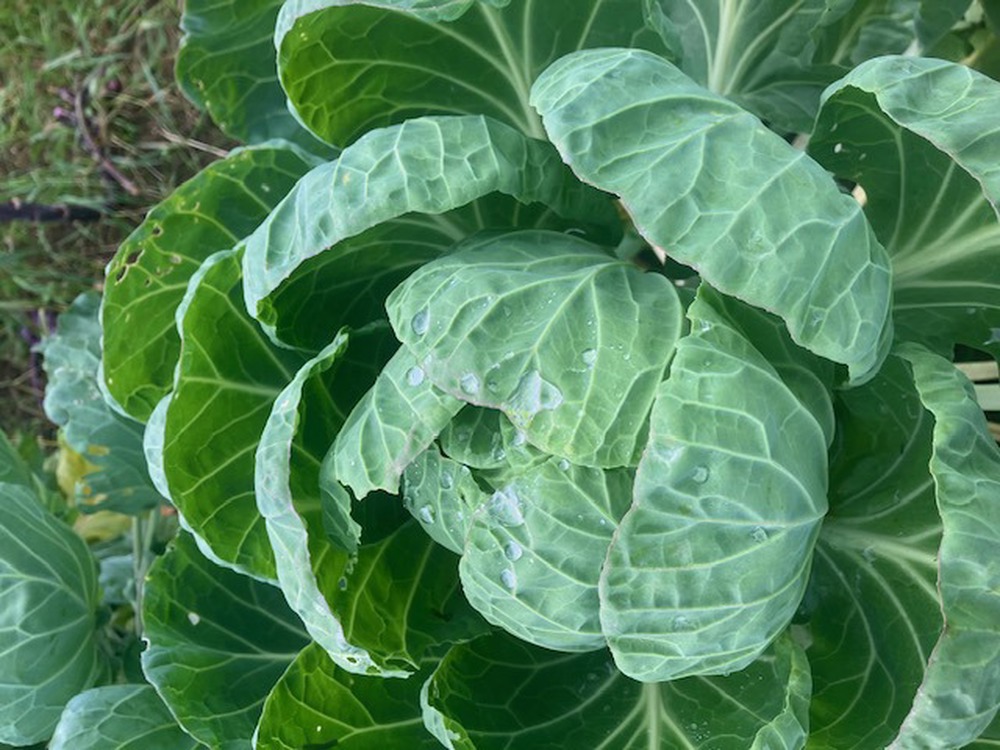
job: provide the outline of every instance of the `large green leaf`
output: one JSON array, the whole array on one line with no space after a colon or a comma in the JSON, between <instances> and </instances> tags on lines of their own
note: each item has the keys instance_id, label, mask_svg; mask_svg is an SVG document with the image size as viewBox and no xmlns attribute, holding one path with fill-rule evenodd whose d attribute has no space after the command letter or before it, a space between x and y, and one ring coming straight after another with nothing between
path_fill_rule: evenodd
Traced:
<instances>
[{"instance_id":1,"label":"large green leaf","mask_svg":"<svg viewBox=\"0 0 1000 750\"><path fill-rule=\"evenodd\" d=\"M174 390L166 411L162 458L170 496L189 528L212 549L214 556L237 569L269 581L275 578L274 558L254 496L254 454L274 400L303 363L303 357L272 345L242 307L239 251L223 251L208 258L192 278L187 294L178 309L181 349Z\"/></svg>"},{"instance_id":2,"label":"large green leaf","mask_svg":"<svg viewBox=\"0 0 1000 750\"><path fill-rule=\"evenodd\" d=\"M548 134L580 179L621 196L641 235L676 259L695 268L714 288L781 316L797 343L826 358L849 365L854 381L870 377L885 357L891 342L889 262L856 202L841 193L825 171L738 106L704 90L668 62L646 52L631 50L600 50L573 54L552 65L534 85L532 101L541 113Z\"/></svg>"},{"instance_id":3,"label":"large green leaf","mask_svg":"<svg viewBox=\"0 0 1000 750\"><path fill-rule=\"evenodd\" d=\"M599 617L598 581L615 529L632 502L632 470L605 470L575 466L564 459L553 458L520 474L502 486L473 514L466 536L460 571L464 590L471 603L490 621L528 642L558 651L586 651L604 648L606 644Z\"/></svg>"},{"instance_id":4,"label":"large green leaf","mask_svg":"<svg viewBox=\"0 0 1000 750\"><path fill-rule=\"evenodd\" d=\"M101 330L98 318L99 297L86 292L77 298L69 309L59 317L57 332L42 343L45 370L49 377L44 404L47 416L61 427L66 443L95 467L76 480L75 493L80 510L112 510L128 513L137 513L159 504L159 497L148 478L142 451L142 425L115 412L105 401L98 386L101 351Z\"/></svg>"},{"instance_id":5,"label":"large green leaf","mask_svg":"<svg viewBox=\"0 0 1000 750\"><path fill-rule=\"evenodd\" d=\"M700 674L726 674L748 666L789 623L807 584L813 548L827 504L826 436L821 424L758 351L701 297L689 309L693 332L679 342L669 378L660 385L651 418L650 441L637 470L633 504L615 534L600 581L601 623L619 668L631 677L650 682Z\"/></svg>"},{"instance_id":6,"label":"large green leaf","mask_svg":"<svg viewBox=\"0 0 1000 750\"><path fill-rule=\"evenodd\" d=\"M414 3L410 0L295 0L286 2L278 19L275 40L279 53L279 72L292 107L311 130L332 144L346 145L370 129L396 124L410 118L432 114L482 114L506 123L537 139L545 136L528 100L530 85L545 67L560 56L585 47L625 46L654 43L653 34L644 34L643 6L635 0L547 0L543 3L496 0L455 2L447 0Z\"/></svg>"},{"instance_id":7,"label":"large green leaf","mask_svg":"<svg viewBox=\"0 0 1000 750\"><path fill-rule=\"evenodd\" d=\"M317 644L310 644L299 654L267 698L256 734L256 750L300 750L304 748L341 748L345 750L381 750L385 748L404 748L408 750L433 750L441 745L425 729L421 718L420 691L428 673L421 672L405 680L356 675L340 669Z\"/></svg>"},{"instance_id":8,"label":"large green leaf","mask_svg":"<svg viewBox=\"0 0 1000 750\"><path fill-rule=\"evenodd\" d=\"M864 387L840 392L837 397L838 433L831 460L830 504L814 557L812 578L796 619L808 635L808 655L814 677L810 745L818 750L868 750L889 745L910 709L943 624L937 592L937 556L940 527L929 466L932 420L922 407L909 374L899 358L891 357L878 377Z\"/></svg>"},{"instance_id":9,"label":"large green leaf","mask_svg":"<svg viewBox=\"0 0 1000 750\"><path fill-rule=\"evenodd\" d=\"M181 729L153 688L148 685L115 685L91 689L79 694L70 701L63 712L49 746L49 750L194 750L201 745Z\"/></svg>"},{"instance_id":10,"label":"large green leaf","mask_svg":"<svg viewBox=\"0 0 1000 750\"><path fill-rule=\"evenodd\" d=\"M955 341L1000 354L994 331L1000 327L1000 284L994 271L1000 244L1000 167L996 166L1000 135L996 114L1000 109L1000 84L965 67L937 60L887 56L860 66L827 92L809 151L836 174L861 184L866 194L866 211L877 234L892 256L895 316L902 338L924 342L949 356Z\"/></svg>"},{"instance_id":11,"label":"large green leaf","mask_svg":"<svg viewBox=\"0 0 1000 750\"><path fill-rule=\"evenodd\" d=\"M77 693L93 685L100 667L96 640L98 592L96 565L85 544L72 530L42 508L33 490L23 486L0 483L0 676L0 741L25 746L49 738L66 703Z\"/></svg>"},{"instance_id":12,"label":"large green leaf","mask_svg":"<svg viewBox=\"0 0 1000 750\"><path fill-rule=\"evenodd\" d=\"M458 251L422 267L390 296L387 306L393 328L435 386L463 401L501 410L540 449L584 465L607 467L634 465L645 442L648 410L683 325L682 307L673 286L660 274L645 274L636 267L616 260L599 248L576 237L550 232L522 232L473 241Z\"/></svg>"},{"instance_id":13,"label":"large green leaf","mask_svg":"<svg viewBox=\"0 0 1000 750\"><path fill-rule=\"evenodd\" d=\"M318 162L298 150L279 143L259 147L234 150L228 157L210 165L151 210L143 223L123 242L109 265L102 307L104 376L109 391L126 412L146 422L154 405L171 389L180 347L174 316L191 276L210 254L230 248L254 230L306 170Z\"/></svg>"},{"instance_id":14,"label":"large green leaf","mask_svg":"<svg viewBox=\"0 0 1000 750\"><path fill-rule=\"evenodd\" d=\"M938 557L940 594L945 628L933 651L914 704L891 748L898 750L929 747L958 748L975 739L990 724L1000 706L1000 558L996 553L1000 540L1000 454L987 426L968 379L948 361L912 344L900 348L898 353L910 363L921 400L934 417L933 451L930 462L943 529Z\"/></svg>"},{"instance_id":15,"label":"large green leaf","mask_svg":"<svg viewBox=\"0 0 1000 750\"><path fill-rule=\"evenodd\" d=\"M318 315L335 330L342 325L361 326L382 315L382 300L411 271L478 229L540 225L561 228L619 224L608 198L578 183L549 144L528 139L510 127L483 117L424 118L368 134L343 152L338 160L310 171L246 243L246 306L269 330L297 338L304 335L293 328L307 328ZM522 212L518 205L540 203ZM468 210L453 213L473 201ZM603 233L614 240L614 232Z\"/></svg>"},{"instance_id":16,"label":"large green leaf","mask_svg":"<svg viewBox=\"0 0 1000 750\"><path fill-rule=\"evenodd\" d=\"M209 113L214 121L227 135L247 143L257 143L274 138L284 138L314 150L325 150L324 146L297 122L286 107L285 96L277 79L277 67L272 39L275 23L282 0L241 0L237 2L218 2L214 0L187 0L180 26L185 33L176 61L176 74L182 89L191 101Z\"/></svg>"},{"instance_id":17,"label":"large green leaf","mask_svg":"<svg viewBox=\"0 0 1000 750\"><path fill-rule=\"evenodd\" d=\"M678 66L693 79L710 90L728 97L767 120L784 129L806 131L811 127L823 88L839 76L836 67L813 66L817 40L824 27L836 21L853 0L724 0L696 3L689 0L646 0L651 25L659 31Z\"/></svg>"},{"instance_id":18,"label":"large green leaf","mask_svg":"<svg viewBox=\"0 0 1000 750\"><path fill-rule=\"evenodd\" d=\"M810 684L809 667L800 647L787 637L780 638L763 657L738 674L641 685L619 674L605 651L579 655L560 654L532 647L507 636L494 636L452 649L424 688L425 722L446 747L456 750L599 748L603 750L640 750L668 748L691 750L744 750L799 749L805 745Z\"/></svg>"},{"instance_id":19,"label":"large green leaf","mask_svg":"<svg viewBox=\"0 0 1000 750\"><path fill-rule=\"evenodd\" d=\"M425 450L463 406L463 402L440 390L433 384L416 358L408 349L402 346L379 375L374 385L351 412L331 449L331 462L327 465L335 480L352 489L359 500L378 489L393 493L398 492L400 479L406 466Z\"/></svg>"},{"instance_id":20,"label":"large green leaf","mask_svg":"<svg viewBox=\"0 0 1000 750\"><path fill-rule=\"evenodd\" d=\"M200 554L193 538L182 532L170 550L150 568L143 603L144 636L148 644L142 655L143 671L185 731L210 747L225 750L250 750L251 737L266 696L299 651L309 640L278 589L213 564Z\"/></svg>"}]
</instances>

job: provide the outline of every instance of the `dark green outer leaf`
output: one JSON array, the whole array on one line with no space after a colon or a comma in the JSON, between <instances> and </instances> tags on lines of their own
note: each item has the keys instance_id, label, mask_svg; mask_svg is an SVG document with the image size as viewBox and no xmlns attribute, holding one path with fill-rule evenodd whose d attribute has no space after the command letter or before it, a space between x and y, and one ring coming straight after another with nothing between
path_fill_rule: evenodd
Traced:
<instances>
[{"instance_id":1,"label":"dark green outer leaf","mask_svg":"<svg viewBox=\"0 0 1000 750\"><path fill-rule=\"evenodd\" d=\"M856 202L840 193L825 171L734 104L704 90L667 62L646 52L631 50L595 50L567 56L549 68L534 84L532 100L541 113L547 132L573 170L585 181L620 196L643 236L678 260L697 269L712 287L781 316L796 343L826 358L848 365L855 382L869 378L887 354L891 340L889 263Z\"/></svg>"},{"instance_id":2,"label":"dark green outer leaf","mask_svg":"<svg viewBox=\"0 0 1000 750\"><path fill-rule=\"evenodd\" d=\"M105 400L98 386L101 351L101 330L98 318L99 297L92 293L85 293L77 298L69 309L59 316L57 332L41 344L48 381L44 405L47 417L63 428L62 433L69 446L97 468L76 481L75 493L78 504L82 511L109 510L127 513L139 513L158 504L159 497L150 484L141 449L142 425L115 412Z\"/></svg>"},{"instance_id":3,"label":"dark green outer leaf","mask_svg":"<svg viewBox=\"0 0 1000 750\"><path fill-rule=\"evenodd\" d=\"M542 202L564 218L613 226L617 221L608 198L579 184L560 161L557 153L547 144L529 140L511 128L483 117L445 117L414 120L394 127L369 133L343 152L338 160L310 171L246 242L245 300L248 309L273 331L276 316L270 297L305 261L326 251L335 254L352 251L349 242L342 249L338 243L410 213L441 214L497 191L512 196L522 203Z\"/></svg>"},{"instance_id":4,"label":"dark green outer leaf","mask_svg":"<svg viewBox=\"0 0 1000 750\"><path fill-rule=\"evenodd\" d=\"M77 693L91 686L97 678L100 667L96 642L96 612L100 596L96 565L85 544L71 529L44 510L32 489L0 482L0 676L0 741L25 746L49 738L66 703Z\"/></svg>"},{"instance_id":5,"label":"dark green outer leaf","mask_svg":"<svg viewBox=\"0 0 1000 750\"><path fill-rule=\"evenodd\" d=\"M77 695L69 703L63 713L49 745L49 750L194 750L201 745L180 728L151 685L115 685L91 689Z\"/></svg>"},{"instance_id":6,"label":"dark green outer leaf","mask_svg":"<svg viewBox=\"0 0 1000 750\"><path fill-rule=\"evenodd\" d=\"M395 334L413 354L432 383L457 399L502 411L541 450L590 467L634 466L645 440L649 407L683 326L682 307L673 286L661 275L641 272L636 266L612 259L604 250L577 237L551 232L526 231L470 241L451 254L420 268L391 295L386 305Z\"/></svg>"},{"instance_id":7,"label":"dark green outer leaf","mask_svg":"<svg viewBox=\"0 0 1000 750\"><path fill-rule=\"evenodd\" d=\"M812 578L796 618L808 635L808 654L813 674L814 692L810 713L810 747L819 750L868 750L889 745L909 711L942 626L937 587L937 554L941 530L929 467L932 419L922 407L904 363L890 356L879 376L863 387L837 392L838 436L831 455L830 504L814 557Z\"/></svg>"},{"instance_id":8,"label":"dark green outer leaf","mask_svg":"<svg viewBox=\"0 0 1000 750\"><path fill-rule=\"evenodd\" d=\"M730 98L781 129L806 131L811 128L823 88L838 77L838 69L832 66L814 66L815 38L824 27L835 22L854 0L745 0L699 3L686 0L646 0L650 22L660 33L672 53L671 57L686 74L710 90Z\"/></svg>"},{"instance_id":9,"label":"dark green outer leaf","mask_svg":"<svg viewBox=\"0 0 1000 750\"><path fill-rule=\"evenodd\" d=\"M363 3L340 0L300 0L284 3L274 38L279 52L279 70L291 106L313 131L332 144L346 145L370 129L396 124L413 117L434 114L482 114L513 126L535 138L545 137L537 116L528 103L530 85L546 66L564 54L586 47L651 45L660 50L653 34L645 33L641 3L634 0L565 0L413 3L409 0L367 0Z\"/></svg>"},{"instance_id":10,"label":"dark green outer leaf","mask_svg":"<svg viewBox=\"0 0 1000 750\"><path fill-rule=\"evenodd\" d=\"M418 669L425 659L440 656L448 644L468 641L490 631L489 625L467 604L459 583L457 561L452 553L428 537L416 522L410 520L381 541L361 546L356 561L337 588L328 597L332 609L344 624L346 639L369 651L384 671Z\"/></svg>"},{"instance_id":11,"label":"dark green outer leaf","mask_svg":"<svg viewBox=\"0 0 1000 750\"><path fill-rule=\"evenodd\" d=\"M424 671L405 680L356 675L340 669L317 644L310 644L299 654L267 698L256 734L255 750L296 750L333 747L344 750L384 750L389 747L410 750L433 750L441 746L423 727L419 702L421 687L428 674Z\"/></svg>"},{"instance_id":12,"label":"dark green outer leaf","mask_svg":"<svg viewBox=\"0 0 1000 750\"><path fill-rule=\"evenodd\" d=\"M747 750L796 750L805 744L810 683L808 665L800 647L786 636L780 637L764 656L745 670L730 677L695 678L643 686L619 674L605 652L569 655L538 649L508 636L494 636L452 649L425 686L422 698L425 723L446 747L456 750L561 750L578 747L599 750Z\"/></svg>"},{"instance_id":13,"label":"dark green outer leaf","mask_svg":"<svg viewBox=\"0 0 1000 750\"><path fill-rule=\"evenodd\" d=\"M319 162L289 144L276 143L235 150L224 159L210 165L151 210L143 223L123 242L108 267L102 309L104 377L109 391L124 410L140 421L146 421L156 403L171 389L180 347L174 317L191 277L203 261L214 252L229 249L254 230L302 174Z\"/></svg>"},{"instance_id":14,"label":"dark green outer leaf","mask_svg":"<svg viewBox=\"0 0 1000 750\"><path fill-rule=\"evenodd\" d=\"M660 386L651 418L650 441L636 474L633 504L618 528L600 578L601 622L619 668L632 678L653 682L700 674L727 674L748 666L790 622L807 583L813 548L827 504L826 438L821 425L756 349L713 309L703 295L689 309L693 332L679 342L669 376Z\"/></svg>"},{"instance_id":15,"label":"dark green outer leaf","mask_svg":"<svg viewBox=\"0 0 1000 750\"><path fill-rule=\"evenodd\" d=\"M930 461L943 528L939 557L939 588L946 628L930 657L926 673L911 710L891 748L901 750L929 748L960 748L977 737L993 719L1000 705L1000 559L997 554L1000 536L1000 455L967 379L948 361L912 344L898 348L899 355L910 363L922 402L935 415L934 448Z\"/></svg>"},{"instance_id":16,"label":"dark green outer leaf","mask_svg":"<svg viewBox=\"0 0 1000 750\"><path fill-rule=\"evenodd\" d=\"M286 108L284 94L278 82L272 35L281 0L242 0L238 3L219 3L212 0L189 0L185 4L181 27L185 34L176 62L176 75L183 91L197 106L207 110L217 125L228 135L246 143L256 143L275 138L284 138L313 150L326 149L310 133L300 126Z\"/></svg>"},{"instance_id":17,"label":"dark green outer leaf","mask_svg":"<svg viewBox=\"0 0 1000 750\"><path fill-rule=\"evenodd\" d=\"M964 67L941 61L887 56L862 65L827 92L809 152L839 176L861 183L867 195L866 212L893 259L894 313L903 338L924 342L949 356L955 341L999 353L993 333L1000 325L1000 285L993 281L1000 234L997 212L1000 205L1000 171L995 156L1000 146L1000 131L994 114L1000 106L1000 84Z\"/></svg>"},{"instance_id":18,"label":"dark green outer leaf","mask_svg":"<svg viewBox=\"0 0 1000 750\"><path fill-rule=\"evenodd\" d=\"M275 580L274 556L254 496L254 453L275 398L303 363L303 356L273 346L241 306L240 259L237 251L224 251L209 258L194 276L177 313L181 335L181 357L166 417L163 447L163 464L172 500L190 529L227 565L265 580Z\"/></svg>"},{"instance_id":19,"label":"dark green outer leaf","mask_svg":"<svg viewBox=\"0 0 1000 750\"><path fill-rule=\"evenodd\" d=\"M185 731L211 747L226 750L249 750L251 736L267 694L298 652L308 643L308 638L277 588L214 565L199 553L192 537L181 533L170 550L151 567L146 585L143 611L147 648L142 655L143 671Z\"/></svg>"}]
</instances>

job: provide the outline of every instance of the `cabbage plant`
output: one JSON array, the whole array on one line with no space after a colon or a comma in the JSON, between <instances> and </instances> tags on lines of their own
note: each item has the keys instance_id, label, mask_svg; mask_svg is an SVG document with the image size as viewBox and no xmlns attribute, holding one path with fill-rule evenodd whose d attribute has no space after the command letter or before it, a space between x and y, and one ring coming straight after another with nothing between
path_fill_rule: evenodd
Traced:
<instances>
[{"instance_id":1,"label":"cabbage plant","mask_svg":"<svg viewBox=\"0 0 1000 750\"><path fill-rule=\"evenodd\" d=\"M184 529L141 585L142 684L95 687L73 698L59 720L51 747L98 748L135 739L159 716L174 745L219 748L674 748L985 749L1000 744L1000 455L974 389L955 361L994 359L1000 351L1000 84L960 63L933 58L969 4L846 0L291 0L187 1L178 76L186 92L244 146L206 169L151 212L110 263L100 311L102 405L122 424L139 424L150 480ZM45 740L54 727L39 720L35 733L0 735L6 743Z\"/></svg>"}]
</instances>

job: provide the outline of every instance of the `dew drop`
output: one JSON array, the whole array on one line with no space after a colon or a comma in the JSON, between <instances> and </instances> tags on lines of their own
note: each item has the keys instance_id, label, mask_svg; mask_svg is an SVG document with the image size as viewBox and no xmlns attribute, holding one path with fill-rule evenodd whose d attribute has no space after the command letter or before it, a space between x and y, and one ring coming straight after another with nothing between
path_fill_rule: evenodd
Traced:
<instances>
[{"instance_id":1,"label":"dew drop","mask_svg":"<svg viewBox=\"0 0 1000 750\"><path fill-rule=\"evenodd\" d=\"M750 535L754 542L760 544L765 542L768 538L768 533L762 526L758 526L753 528Z\"/></svg>"},{"instance_id":2,"label":"dew drop","mask_svg":"<svg viewBox=\"0 0 1000 750\"><path fill-rule=\"evenodd\" d=\"M480 382L477 376L472 373L467 373L460 378L460 387L462 391L468 395L476 395L480 390Z\"/></svg>"},{"instance_id":3,"label":"dew drop","mask_svg":"<svg viewBox=\"0 0 1000 750\"><path fill-rule=\"evenodd\" d=\"M491 456L494 461L503 462L506 458L506 451L502 446L496 446L492 451Z\"/></svg>"},{"instance_id":4,"label":"dew drop","mask_svg":"<svg viewBox=\"0 0 1000 750\"><path fill-rule=\"evenodd\" d=\"M709 479L710 473L709 469L705 466L696 466L692 475L692 480L698 484L704 484Z\"/></svg>"},{"instance_id":5,"label":"dew drop","mask_svg":"<svg viewBox=\"0 0 1000 750\"><path fill-rule=\"evenodd\" d=\"M555 386L542 378L538 370L533 370L521 378L508 406L509 413L516 418L528 421L543 410L552 410L558 407L563 401L562 392Z\"/></svg>"},{"instance_id":6,"label":"dew drop","mask_svg":"<svg viewBox=\"0 0 1000 750\"><path fill-rule=\"evenodd\" d=\"M587 349L582 353L581 357L585 365L589 368L593 367L596 362L597 358L597 351L594 349Z\"/></svg>"},{"instance_id":7,"label":"dew drop","mask_svg":"<svg viewBox=\"0 0 1000 750\"><path fill-rule=\"evenodd\" d=\"M423 336L427 331L429 327L429 311L425 308L414 315L411 321L411 326L414 333L419 336Z\"/></svg>"},{"instance_id":8,"label":"dew drop","mask_svg":"<svg viewBox=\"0 0 1000 750\"><path fill-rule=\"evenodd\" d=\"M503 586L512 591L516 588L517 582L517 578L515 572L510 569L504 569L500 575L500 579Z\"/></svg>"},{"instance_id":9,"label":"dew drop","mask_svg":"<svg viewBox=\"0 0 1000 750\"><path fill-rule=\"evenodd\" d=\"M191 625L196 626L200 623L201 619L200 614L193 612L188 612L187 618Z\"/></svg>"},{"instance_id":10,"label":"dew drop","mask_svg":"<svg viewBox=\"0 0 1000 750\"><path fill-rule=\"evenodd\" d=\"M346 577L341 577L338 581L338 588L342 591L346 591L348 584Z\"/></svg>"},{"instance_id":11,"label":"dew drop","mask_svg":"<svg viewBox=\"0 0 1000 750\"><path fill-rule=\"evenodd\" d=\"M429 505L424 505L419 509L418 514L419 518L424 524L431 525L435 522L434 509Z\"/></svg>"},{"instance_id":12,"label":"dew drop","mask_svg":"<svg viewBox=\"0 0 1000 750\"><path fill-rule=\"evenodd\" d=\"M684 630L688 628L690 624L690 622L687 617L683 616L675 616L672 622L672 626L674 630Z\"/></svg>"},{"instance_id":13,"label":"dew drop","mask_svg":"<svg viewBox=\"0 0 1000 750\"><path fill-rule=\"evenodd\" d=\"M526 442L526 434L522 431L518 430L514 435L511 442L512 446L517 447L523 446Z\"/></svg>"},{"instance_id":14,"label":"dew drop","mask_svg":"<svg viewBox=\"0 0 1000 750\"><path fill-rule=\"evenodd\" d=\"M523 549L516 541L511 541L506 544L504 551L505 557L510 561L515 562L521 558L523 554Z\"/></svg>"},{"instance_id":15,"label":"dew drop","mask_svg":"<svg viewBox=\"0 0 1000 750\"><path fill-rule=\"evenodd\" d=\"M862 551L862 555L865 560L868 564L873 564L877 558L877 554L872 546L866 546Z\"/></svg>"},{"instance_id":16,"label":"dew drop","mask_svg":"<svg viewBox=\"0 0 1000 750\"><path fill-rule=\"evenodd\" d=\"M451 473L447 471L441 472L440 480L440 484L441 488L447 490L451 489L454 485L454 479Z\"/></svg>"},{"instance_id":17,"label":"dew drop","mask_svg":"<svg viewBox=\"0 0 1000 750\"><path fill-rule=\"evenodd\" d=\"M421 385L425 378L425 374L422 368L418 366L413 366L407 373L407 381L409 385L415 387Z\"/></svg>"},{"instance_id":18,"label":"dew drop","mask_svg":"<svg viewBox=\"0 0 1000 750\"><path fill-rule=\"evenodd\" d=\"M568 471L570 467L570 463L567 459L563 458L558 462L558 466L560 470L564 471Z\"/></svg>"},{"instance_id":19,"label":"dew drop","mask_svg":"<svg viewBox=\"0 0 1000 750\"><path fill-rule=\"evenodd\" d=\"M509 486L497 491L493 494L487 504L487 513L500 524L507 527L516 527L524 524L524 518L519 497L513 487Z\"/></svg>"}]
</instances>

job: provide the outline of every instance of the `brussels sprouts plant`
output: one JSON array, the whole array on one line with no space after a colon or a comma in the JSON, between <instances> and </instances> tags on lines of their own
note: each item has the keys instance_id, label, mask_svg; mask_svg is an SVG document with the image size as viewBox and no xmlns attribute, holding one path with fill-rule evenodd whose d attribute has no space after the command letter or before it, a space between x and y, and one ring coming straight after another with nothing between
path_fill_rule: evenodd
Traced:
<instances>
[{"instance_id":1,"label":"brussels sprouts plant","mask_svg":"<svg viewBox=\"0 0 1000 750\"><path fill-rule=\"evenodd\" d=\"M103 300L79 303L88 392L58 415L98 452L85 482L106 503L154 518L157 502L176 512L182 531L140 579L132 601L144 645L140 676L110 679L93 644L99 597L89 553L19 490L9 489L0 533L19 538L26 527L63 556L50 566L3 542L14 585L61 592L0 625L0 702L0 742L67 748L132 747L144 733L163 732L162 748L714 749L904 750L1000 747L1000 454L966 370L1000 352L1000 82L947 57L962 29L978 23L965 2L713 0L187 0L178 76L187 93L244 146L213 164L152 211L108 266ZM37 626L75 654L25 667ZM112 457L148 471L124 497Z\"/></svg>"}]
</instances>

